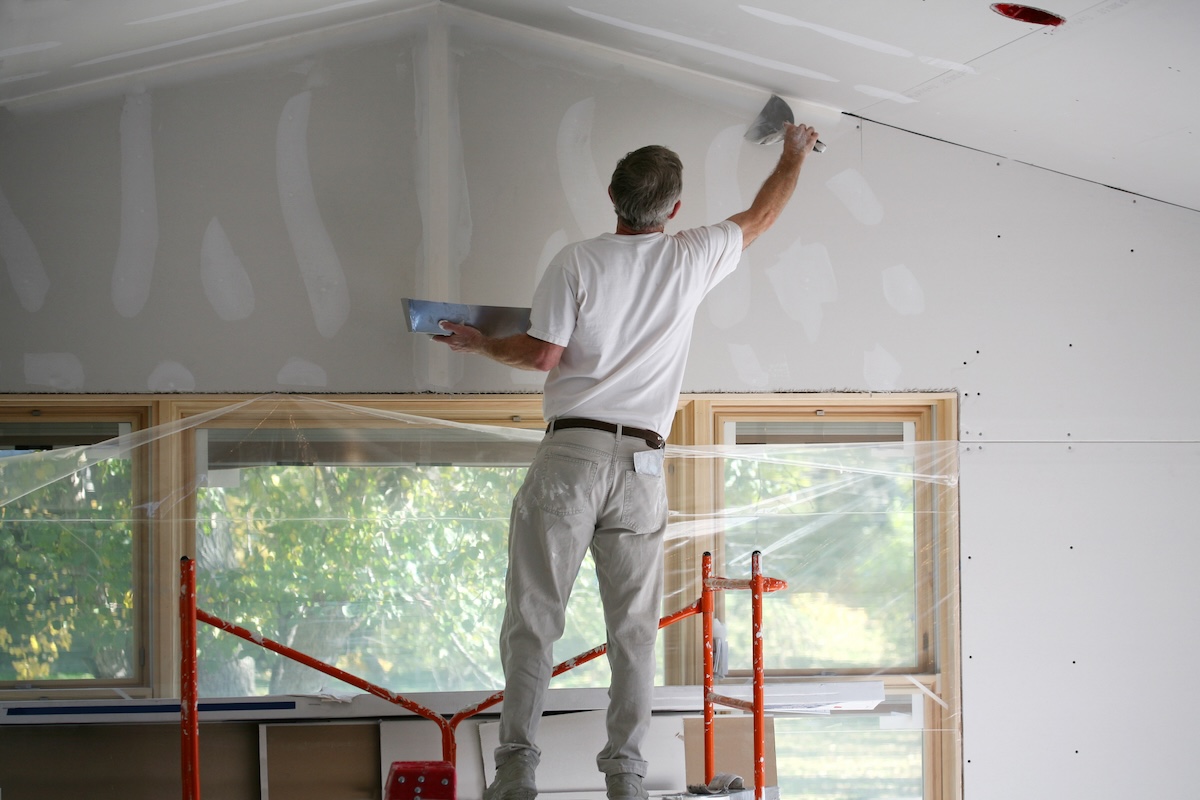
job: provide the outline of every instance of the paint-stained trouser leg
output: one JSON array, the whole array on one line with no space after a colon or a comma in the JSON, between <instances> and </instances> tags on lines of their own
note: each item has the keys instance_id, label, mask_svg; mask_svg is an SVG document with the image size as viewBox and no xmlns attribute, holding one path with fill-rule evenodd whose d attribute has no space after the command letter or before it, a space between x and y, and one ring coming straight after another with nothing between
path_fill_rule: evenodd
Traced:
<instances>
[{"instance_id":1,"label":"paint-stained trouser leg","mask_svg":"<svg viewBox=\"0 0 1200 800\"><path fill-rule=\"evenodd\" d=\"M587 547L592 546L607 628L612 681L607 722L609 742L596 759L601 772L645 774L646 766L640 746L649 727L656 662L655 646L662 593L662 545L667 513L663 476L636 473L633 453L650 449L640 441L587 430L558 431L544 441L513 504L506 586L507 605L499 643L506 681L496 758L498 764L522 749L540 755L536 735L553 664L552 647L563 632L566 605Z\"/></svg>"},{"instance_id":2,"label":"paint-stained trouser leg","mask_svg":"<svg viewBox=\"0 0 1200 800\"><path fill-rule=\"evenodd\" d=\"M611 453L546 438L542 444L513 503L509 537L509 561L506 582L506 607L500 637L500 651L506 682L495 761L499 764L518 751L529 750L541 755L535 740L553 665L553 645L563 634L567 601L595 529L596 508L604 494L600 476L611 460Z\"/></svg>"},{"instance_id":3,"label":"paint-stained trouser leg","mask_svg":"<svg viewBox=\"0 0 1200 800\"><path fill-rule=\"evenodd\" d=\"M608 742L597 758L597 767L608 776L623 773L646 774L647 766L640 747L650 726L656 665L656 641L661 608L663 577L663 540L667 516L665 486L662 475L636 473L627 444L617 463L610 499L598 523L592 547L607 628L608 656L612 674L607 715Z\"/></svg>"}]
</instances>

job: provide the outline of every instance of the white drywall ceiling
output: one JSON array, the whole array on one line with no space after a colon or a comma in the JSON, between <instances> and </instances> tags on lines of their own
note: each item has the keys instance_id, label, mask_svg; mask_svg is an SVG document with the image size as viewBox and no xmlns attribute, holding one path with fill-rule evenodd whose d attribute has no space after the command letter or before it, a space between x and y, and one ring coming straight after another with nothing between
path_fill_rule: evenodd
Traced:
<instances>
[{"instance_id":1,"label":"white drywall ceiling","mask_svg":"<svg viewBox=\"0 0 1200 800\"><path fill-rule=\"evenodd\" d=\"M759 88L785 96L1192 209L1200 208L1200 4L1193 0L1046 0L1044 7L1068 20L1058 28L1044 28L999 17L984 0L753 0L741 4L719 0L453 0L443 3L412 0L257 0L0 0L0 104L14 108L62 98L120 79L150 79L161 66L194 63L215 53L260 52L281 39L385 16L424 19L433 7L455 7L483 27L505 20L549 36L563 36Z\"/></svg>"}]
</instances>

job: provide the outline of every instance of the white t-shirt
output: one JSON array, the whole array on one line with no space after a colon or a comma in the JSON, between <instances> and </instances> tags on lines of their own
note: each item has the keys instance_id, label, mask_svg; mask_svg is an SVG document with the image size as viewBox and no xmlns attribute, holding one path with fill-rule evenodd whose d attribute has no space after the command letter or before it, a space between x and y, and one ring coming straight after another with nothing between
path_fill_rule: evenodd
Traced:
<instances>
[{"instance_id":1,"label":"white t-shirt","mask_svg":"<svg viewBox=\"0 0 1200 800\"><path fill-rule=\"evenodd\" d=\"M585 417L669 433L683 379L695 313L706 294L737 267L742 250L742 232L736 223L729 221L672 234L619 235L610 233L565 247L550 263L533 297L530 336L565 347L558 365L547 374L543 406L545 418Z\"/></svg>"}]
</instances>

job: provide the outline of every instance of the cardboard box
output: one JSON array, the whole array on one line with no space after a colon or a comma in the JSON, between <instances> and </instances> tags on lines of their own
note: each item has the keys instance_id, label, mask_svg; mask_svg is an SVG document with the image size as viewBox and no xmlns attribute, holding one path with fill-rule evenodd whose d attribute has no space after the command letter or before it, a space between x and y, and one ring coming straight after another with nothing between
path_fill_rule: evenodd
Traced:
<instances>
[{"instance_id":1,"label":"cardboard box","mask_svg":"<svg viewBox=\"0 0 1200 800\"><path fill-rule=\"evenodd\" d=\"M753 718L749 715L719 715L715 719L715 773L731 773L741 776L747 788L754 787L754 763ZM685 769L686 781L688 785L704 784L704 734L702 717L685 717L684 723ZM773 718L768 716L765 720L765 750L764 754L765 782L767 787L778 786Z\"/></svg>"}]
</instances>

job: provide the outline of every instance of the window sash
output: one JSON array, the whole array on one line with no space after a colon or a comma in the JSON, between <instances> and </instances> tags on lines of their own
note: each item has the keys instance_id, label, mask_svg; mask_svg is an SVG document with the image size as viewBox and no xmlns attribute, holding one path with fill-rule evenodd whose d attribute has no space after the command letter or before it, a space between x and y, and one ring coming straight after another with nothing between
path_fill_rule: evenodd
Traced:
<instances>
[{"instance_id":1,"label":"window sash","mask_svg":"<svg viewBox=\"0 0 1200 800\"><path fill-rule=\"evenodd\" d=\"M68 569L44 574L37 570L37 591L45 597L37 613L44 616L42 632L20 631L30 642L22 664L26 674L0 681L4 697L65 692L75 696L93 690L146 694L150 680L147 666L150 632L149 570L149 527L142 511L148 494L147 463L144 452L131 455L127 483L117 480L122 498L96 488L103 478L91 466L77 472L75 508L28 508L39 500L40 490L5 507L15 518L23 507L35 515L26 521L0 519L0 527L25 528L40 520L58 530L55 546L47 538L38 547L74 546L97 560L89 570ZM108 398L101 404L73 398L24 398L0 404L0 450L41 451L100 444L145 428L152 417L149 405L131 405ZM91 513L90 504L112 501L127 505L126 517L114 520ZM129 536L128 549L100 552L112 530ZM70 673L89 668L112 675L83 677ZM94 571L114 562L115 572L97 576ZM96 529L102 521L109 531Z\"/></svg>"}]
</instances>

